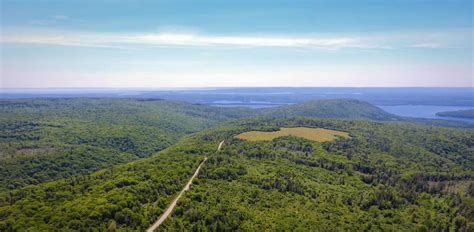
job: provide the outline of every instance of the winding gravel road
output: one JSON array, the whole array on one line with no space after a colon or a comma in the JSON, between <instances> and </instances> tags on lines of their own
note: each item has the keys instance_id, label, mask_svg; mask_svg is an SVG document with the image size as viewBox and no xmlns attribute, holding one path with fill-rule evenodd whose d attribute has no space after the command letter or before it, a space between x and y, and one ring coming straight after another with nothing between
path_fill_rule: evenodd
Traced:
<instances>
[{"instance_id":1,"label":"winding gravel road","mask_svg":"<svg viewBox=\"0 0 474 232\"><path fill-rule=\"evenodd\" d=\"M181 197L185 191L189 190L190 185L191 185L194 178L198 175L202 165L206 162L207 158L206 156L204 159L198 167L193 175L184 187L179 194L173 201L165 211L159 218L151 227L146 230L148 232L152 232L158 227L170 216L178 201ZM221 150L222 147L224 143L224 140L220 142L218 146L217 151Z\"/></svg>"}]
</instances>

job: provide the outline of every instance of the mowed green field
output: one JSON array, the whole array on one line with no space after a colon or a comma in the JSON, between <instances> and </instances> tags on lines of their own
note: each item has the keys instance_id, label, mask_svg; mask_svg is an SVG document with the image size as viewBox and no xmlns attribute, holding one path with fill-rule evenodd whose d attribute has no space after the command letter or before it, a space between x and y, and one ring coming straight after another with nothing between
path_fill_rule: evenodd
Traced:
<instances>
[{"instance_id":1,"label":"mowed green field","mask_svg":"<svg viewBox=\"0 0 474 232\"><path fill-rule=\"evenodd\" d=\"M298 127L293 128L282 128L278 131L267 132L261 131L250 131L242 133L234 137L251 141L259 141L264 140L268 141L278 137L287 136L293 136L300 137L315 141L322 142L330 141L335 140L338 136L343 137L349 137L349 134L346 132L339 131L320 128Z\"/></svg>"}]
</instances>

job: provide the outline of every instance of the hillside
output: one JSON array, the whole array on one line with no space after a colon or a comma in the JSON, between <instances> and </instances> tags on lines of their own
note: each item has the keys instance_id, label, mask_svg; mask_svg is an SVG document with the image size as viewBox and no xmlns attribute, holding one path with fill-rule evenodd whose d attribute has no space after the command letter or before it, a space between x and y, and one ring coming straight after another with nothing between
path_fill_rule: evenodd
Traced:
<instances>
[{"instance_id":1,"label":"hillside","mask_svg":"<svg viewBox=\"0 0 474 232\"><path fill-rule=\"evenodd\" d=\"M237 121L230 125L197 133L153 156L127 164L105 169L91 174L22 188L0 195L0 230L23 230L29 228L45 230L117 229L143 231L157 218L205 156L209 158L189 191L185 193L171 217L158 229L163 230L209 230L230 231L334 229L415 231L420 230L453 230L468 231L473 229L474 163L474 132L469 129L454 129L397 123L383 123L326 119L290 118L292 119L259 120L249 119ZM254 130L275 131L282 127L309 127L348 132L350 137L320 143L296 137L281 137L268 141L250 142L233 137L239 133ZM215 153L218 142L225 139L222 151Z\"/></svg>"},{"instance_id":2,"label":"hillside","mask_svg":"<svg viewBox=\"0 0 474 232\"><path fill-rule=\"evenodd\" d=\"M474 109L469 109L467 110L450 111L440 112L436 113L437 116L444 117L450 117L463 118L467 118L474 119Z\"/></svg>"},{"instance_id":3,"label":"hillside","mask_svg":"<svg viewBox=\"0 0 474 232\"><path fill-rule=\"evenodd\" d=\"M352 138L320 143L294 137L281 137L271 141L251 142L233 138L228 139L222 152L211 157L194 187L181 201L171 219L165 222L163 230L212 230L223 231L302 230L333 231L337 230L364 231L368 230L383 231L473 231L474 168L473 131L439 128L391 123L373 123L353 121L298 119L247 122L240 126L210 133L218 138L227 137L232 134L255 129L273 131L282 126L287 127L304 126L348 131Z\"/></svg>"},{"instance_id":4,"label":"hillside","mask_svg":"<svg viewBox=\"0 0 474 232\"><path fill-rule=\"evenodd\" d=\"M307 117L327 118L346 119L368 120L381 121L392 121L405 122L428 125L437 126L468 128L473 128L474 124L472 123L458 121L442 120L422 118L417 118L398 116L387 112L369 103L362 101L351 99L331 99L327 100L315 100L293 105L258 110L258 115L269 118Z\"/></svg>"},{"instance_id":5,"label":"hillside","mask_svg":"<svg viewBox=\"0 0 474 232\"><path fill-rule=\"evenodd\" d=\"M242 117L246 111L242 109L227 109L156 99L114 99L74 98L70 99L38 99L4 100L0 101L0 110L2 114L0 122L0 191L43 182L85 173L118 164L146 157L175 143L185 135L199 131L229 119Z\"/></svg>"},{"instance_id":6,"label":"hillside","mask_svg":"<svg viewBox=\"0 0 474 232\"><path fill-rule=\"evenodd\" d=\"M384 121L390 121L399 119L399 117L388 113L377 107L363 101L348 99L333 99L331 100L326 100L308 101L303 103L281 107L264 109L261 113L266 116L273 117L297 117L295 116L306 117L331 118L356 119L364 119Z\"/></svg>"}]
</instances>

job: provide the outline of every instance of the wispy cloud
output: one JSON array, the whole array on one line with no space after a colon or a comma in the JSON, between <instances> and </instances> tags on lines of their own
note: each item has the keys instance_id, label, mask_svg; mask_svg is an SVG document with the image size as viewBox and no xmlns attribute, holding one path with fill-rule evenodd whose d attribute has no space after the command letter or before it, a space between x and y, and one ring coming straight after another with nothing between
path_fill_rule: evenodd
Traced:
<instances>
[{"instance_id":1,"label":"wispy cloud","mask_svg":"<svg viewBox=\"0 0 474 232\"><path fill-rule=\"evenodd\" d=\"M188 46L245 46L268 47L302 47L328 49L351 48L372 48L373 46L357 38L345 37L322 38L308 37L265 37L243 36L208 36L195 34L171 33L143 34L116 34L86 33L71 33L49 32L50 33L30 34L23 34L19 35L9 34L2 36L2 43L19 43L42 44L76 46L83 46L102 47L136 45L165 45Z\"/></svg>"},{"instance_id":2,"label":"wispy cloud","mask_svg":"<svg viewBox=\"0 0 474 232\"><path fill-rule=\"evenodd\" d=\"M149 34L145 35L137 35L128 37L123 41L133 43L165 45L175 45L198 46L247 46L270 47L307 47L333 49L342 48L354 48L367 47L367 45L363 44L356 38L345 37L323 38L311 38L283 37L269 37L235 36L207 36L188 34Z\"/></svg>"},{"instance_id":3,"label":"wispy cloud","mask_svg":"<svg viewBox=\"0 0 474 232\"><path fill-rule=\"evenodd\" d=\"M49 20L40 19L37 19L29 21L29 24L35 25L39 25L43 26L48 25L52 22Z\"/></svg>"},{"instance_id":4,"label":"wispy cloud","mask_svg":"<svg viewBox=\"0 0 474 232\"><path fill-rule=\"evenodd\" d=\"M29 24L34 25L45 26L49 26L58 24L71 23L79 23L84 22L86 21L82 19L72 18L66 15L58 14L57 15L53 15L45 18L39 19L34 19L29 21Z\"/></svg>"},{"instance_id":5,"label":"wispy cloud","mask_svg":"<svg viewBox=\"0 0 474 232\"><path fill-rule=\"evenodd\" d=\"M68 16L64 15L56 15L52 16L53 19L60 20L67 20L70 18Z\"/></svg>"},{"instance_id":6,"label":"wispy cloud","mask_svg":"<svg viewBox=\"0 0 474 232\"><path fill-rule=\"evenodd\" d=\"M435 42L427 42L423 43L419 43L411 45L410 47L417 48L433 48L433 49L437 48L441 48L446 47L443 44Z\"/></svg>"},{"instance_id":7,"label":"wispy cloud","mask_svg":"<svg viewBox=\"0 0 474 232\"><path fill-rule=\"evenodd\" d=\"M413 44L408 47L419 48L443 48L442 44L438 42L426 42L420 38L399 39L387 38L379 36L367 37L348 36L324 37L268 36L225 36L207 35L192 33L175 33L169 32L138 34L127 33L123 34L91 33L84 32L40 31L18 33L10 32L5 32L1 38L2 43L42 44L68 46L96 47L113 48L131 48L147 46L199 46L232 47L271 47L294 48L323 49L334 50L351 48L354 49L392 49L398 47L406 47L402 44ZM62 14L56 17L63 18Z\"/></svg>"}]
</instances>

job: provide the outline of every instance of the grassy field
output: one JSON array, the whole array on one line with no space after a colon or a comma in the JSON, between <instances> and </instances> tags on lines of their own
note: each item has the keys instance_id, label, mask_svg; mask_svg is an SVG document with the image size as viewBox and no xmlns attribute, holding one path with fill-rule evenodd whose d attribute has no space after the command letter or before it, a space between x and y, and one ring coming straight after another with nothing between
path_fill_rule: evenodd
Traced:
<instances>
[{"instance_id":1,"label":"grassy field","mask_svg":"<svg viewBox=\"0 0 474 232\"><path fill-rule=\"evenodd\" d=\"M344 137L349 137L348 133L339 131L319 128L297 127L295 128L282 128L278 131L269 132L259 131L250 131L242 133L236 136L237 138L244 139L249 141L272 140L279 137L286 136L293 136L300 137L315 141L322 142L335 140L337 136Z\"/></svg>"}]
</instances>

